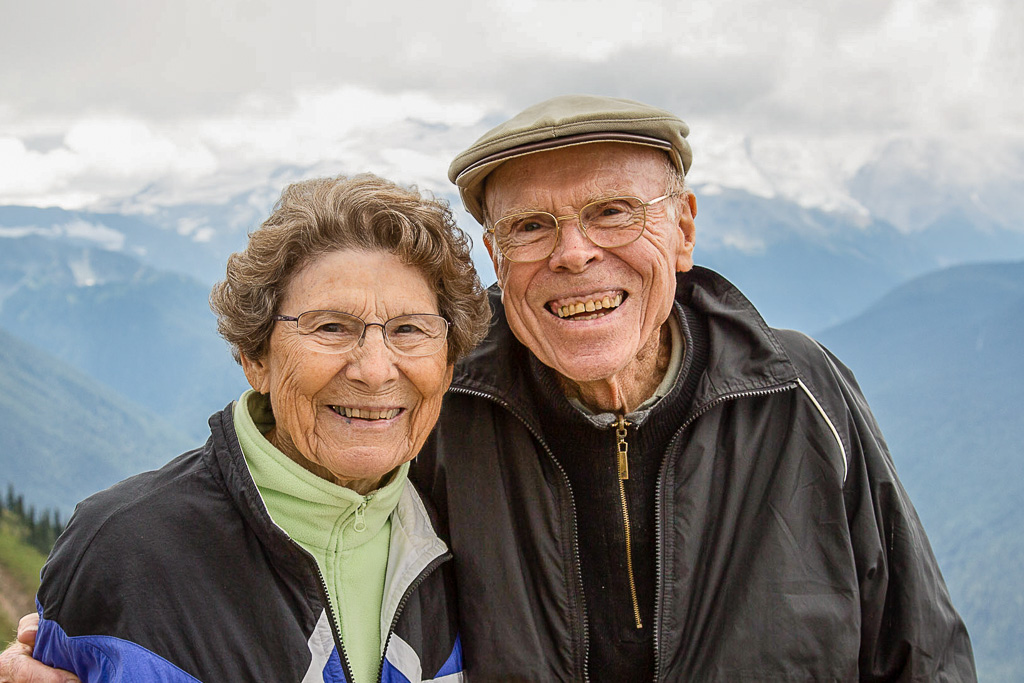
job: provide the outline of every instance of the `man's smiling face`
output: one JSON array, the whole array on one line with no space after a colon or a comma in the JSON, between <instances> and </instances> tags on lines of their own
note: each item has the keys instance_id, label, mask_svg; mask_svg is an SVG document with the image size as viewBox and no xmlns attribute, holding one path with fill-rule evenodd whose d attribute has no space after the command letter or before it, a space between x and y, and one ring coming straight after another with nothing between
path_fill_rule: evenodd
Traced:
<instances>
[{"instance_id":1,"label":"man's smiling face","mask_svg":"<svg viewBox=\"0 0 1024 683\"><path fill-rule=\"evenodd\" d=\"M623 247L603 249L590 242L573 219L563 220L558 244L549 258L533 263L513 263L502 257L489 242L509 324L518 339L533 351L541 361L571 381L582 384L611 381L658 345L658 332L672 310L677 272L692 268L695 203L691 195L679 195L647 208L647 228L639 239ZM669 187L668 163L662 151L623 143L593 143L532 154L505 162L489 176L485 195L487 213L492 222L516 211L541 210L560 216L574 214L588 202L607 197L629 195L648 201L664 194ZM582 304L582 313L570 313Z\"/></svg>"}]
</instances>

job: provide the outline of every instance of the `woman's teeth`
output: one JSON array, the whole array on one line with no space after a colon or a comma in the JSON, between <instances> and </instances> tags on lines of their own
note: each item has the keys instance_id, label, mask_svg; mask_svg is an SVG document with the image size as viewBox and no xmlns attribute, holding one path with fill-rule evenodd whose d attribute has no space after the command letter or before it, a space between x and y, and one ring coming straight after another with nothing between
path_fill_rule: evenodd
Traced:
<instances>
[{"instance_id":1,"label":"woman's teeth","mask_svg":"<svg viewBox=\"0 0 1024 683\"><path fill-rule=\"evenodd\" d=\"M375 410L364 409L335 406L330 406L333 411L344 417L372 420L387 419L392 419L399 413L399 409Z\"/></svg>"},{"instance_id":2,"label":"woman's teeth","mask_svg":"<svg viewBox=\"0 0 1024 683\"><path fill-rule=\"evenodd\" d=\"M556 313L559 318L565 318L583 313L599 311L603 309L612 309L621 305L623 298L621 293L612 297L606 296L600 299L596 299L564 305L556 309ZM587 318L598 317L596 316L590 316Z\"/></svg>"}]
</instances>

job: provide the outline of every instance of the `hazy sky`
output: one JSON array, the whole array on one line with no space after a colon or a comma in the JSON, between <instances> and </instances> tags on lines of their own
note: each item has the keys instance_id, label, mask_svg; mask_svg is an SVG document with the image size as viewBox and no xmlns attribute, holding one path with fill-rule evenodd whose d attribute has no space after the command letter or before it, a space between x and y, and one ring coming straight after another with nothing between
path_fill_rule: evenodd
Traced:
<instances>
[{"instance_id":1,"label":"hazy sky","mask_svg":"<svg viewBox=\"0 0 1024 683\"><path fill-rule=\"evenodd\" d=\"M210 201L250 186L284 164L319 173L370 171L446 192L450 157L503 117L550 95L581 92L630 97L671 109L690 123L696 153L694 176L742 175L729 156L753 139L782 163L798 163L804 154L833 167L855 167L864 151L887 136L908 134L962 140L1021 136L1024 113L1024 4L1016 0L926 0L649 2L486 0L469 3L176 0L172 2L0 0L0 203L100 208L143 193L149 202Z\"/></svg>"}]
</instances>

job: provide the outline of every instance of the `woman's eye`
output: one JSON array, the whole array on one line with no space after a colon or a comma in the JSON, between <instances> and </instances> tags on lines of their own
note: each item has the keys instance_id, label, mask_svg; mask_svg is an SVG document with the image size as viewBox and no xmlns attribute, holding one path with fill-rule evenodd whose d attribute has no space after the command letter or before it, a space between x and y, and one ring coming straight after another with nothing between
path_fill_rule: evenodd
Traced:
<instances>
[{"instance_id":1,"label":"woman's eye","mask_svg":"<svg viewBox=\"0 0 1024 683\"><path fill-rule=\"evenodd\" d=\"M334 336L352 336L358 334L355 326L341 322L325 322L318 325L315 329L316 333Z\"/></svg>"},{"instance_id":2,"label":"woman's eye","mask_svg":"<svg viewBox=\"0 0 1024 683\"><path fill-rule=\"evenodd\" d=\"M392 330L391 334L396 335L410 335L423 334L423 330L413 324L410 324L406 324L398 325Z\"/></svg>"}]
</instances>

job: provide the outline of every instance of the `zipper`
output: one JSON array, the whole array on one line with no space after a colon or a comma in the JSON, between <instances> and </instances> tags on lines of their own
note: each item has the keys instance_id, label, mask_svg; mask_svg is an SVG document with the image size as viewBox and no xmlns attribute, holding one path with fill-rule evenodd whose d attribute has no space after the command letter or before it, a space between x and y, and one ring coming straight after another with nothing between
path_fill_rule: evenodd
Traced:
<instances>
[{"instance_id":1,"label":"zipper","mask_svg":"<svg viewBox=\"0 0 1024 683\"><path fill-rule=\"evenodd\" d=\"M663 497L663 482L670 458L666 456L660 468L656 486L656 505L658 514L656 514L656 552L655 556L656 582L656 596L653 638L655 659L653 682L660 680L661 666L660 628L662 623L662 568L661 563L663 539L661 507L660 502ZM683 432L687 429L701 416L716 406L728 401L738 399L765 396L792 390L798 385L794 382L758 390L745 391L722 395L699 408L678 428L666 450L666 455L673 451Z\"/></svg>"},{"instance_id":2,"label":"zipper","mask_svg":"<svg viewBox=\"0 0 1024 683\"><path fill-rule=\"evenodd\" d=\"M628 468L628 442L626 441L627 429L632 423L626 421L624 416L620 415L615 426L616 444L616 449L618 461L618 480L625 537L627 569L630 590L636 626L638 630L643 628L636 588L631 547L631 528L625 486L624 482L629 479Z\"/></svg>"},{"instance_id":3,"label":"zipper","mask_svg":"<svg viewBox=\"0 0 1024 683\"><path fill-rule=\"evenodd\" d=\"M398 622L400 616L409 598L412 594L427 577L440 565L452 558L452 554L449 552L443 554L432 561L424 568L413 582L409 585L399 603L391 623L381 651L386 656L387 651L390 641ZM384 657L382 656L377 679L378 683L382 683L383 679L383 675Z\"/></svg>"},{"instance_id":4,"label":"zipper","mask_svg":"<svg viewBox=\"0 0 1024 683\"><path fill-rule=\"evenodd\" d=\"M374 494L372 493L365 496L356 509L354 515L355 520L353 524L353 530L359 533L364 532L367 528L365 521L365 511L369 503L373 500Z\"/></svg>"},{"instance_id":5,"label":"zipper","mask_svg":"<svg viewBox=\"0 0 1024 683\"><path fill-rule=\"evenodd\" d=\"M325 579L314 558L299 544L289 537L288 541L304 555L315 570L335 644L342 662L346 680L354 680L351 671L351 666L340 635L340 630L330 600ZM428 564L406 590L397 608L391 623L381 651L385 654L400 616L410 596L429 575L439 566L452 558L452 553L446 552L436 558ZM357 509L357 520L362 521L358 516L360 511L364 511L374 494L369 494ZM382 657L378 674L378 683L382 683L384 657ZM366 527L363 521L363 528L359 529L354 526L355 531L363 531Z\"/></svg>"},{"instance_id":6,"label":"zipper","mask_svg":"<svg viewBox=\"0 0 1024 683\"><path fill-rule=\"evenodd\" d=\"M589 627L586 609L586 601L582 583L580 554L576 524L576 512L573 493L567 474L562 466L541 436L525 418L507 402L493 395L480 391L453 386L448 389L450 393L463 394L486 399L497 404L506 410L522 423L527 430L541 446L560 474L569 494L569 502L572 515L572 544L575 563L573 567L575 581L580 603L579 611L582 631L582 655L583 681L589 681L588 667L589 663Z\"/></svg>"},{"instance_id":7,"label":"zipper","mask_svg":"<svg viewBox=\"0 0 1024 683\"><path fill-rule=\"evenodd\" d=\"M351 671L351 665L343 645L339 626L331 604L326 582L314 557L296 541L288 537L289 542L293 545L304 555L315 570L326 612L336 647L339 653L346 679L350 681L354 680Z\"/></svg>"}]
</instances>

